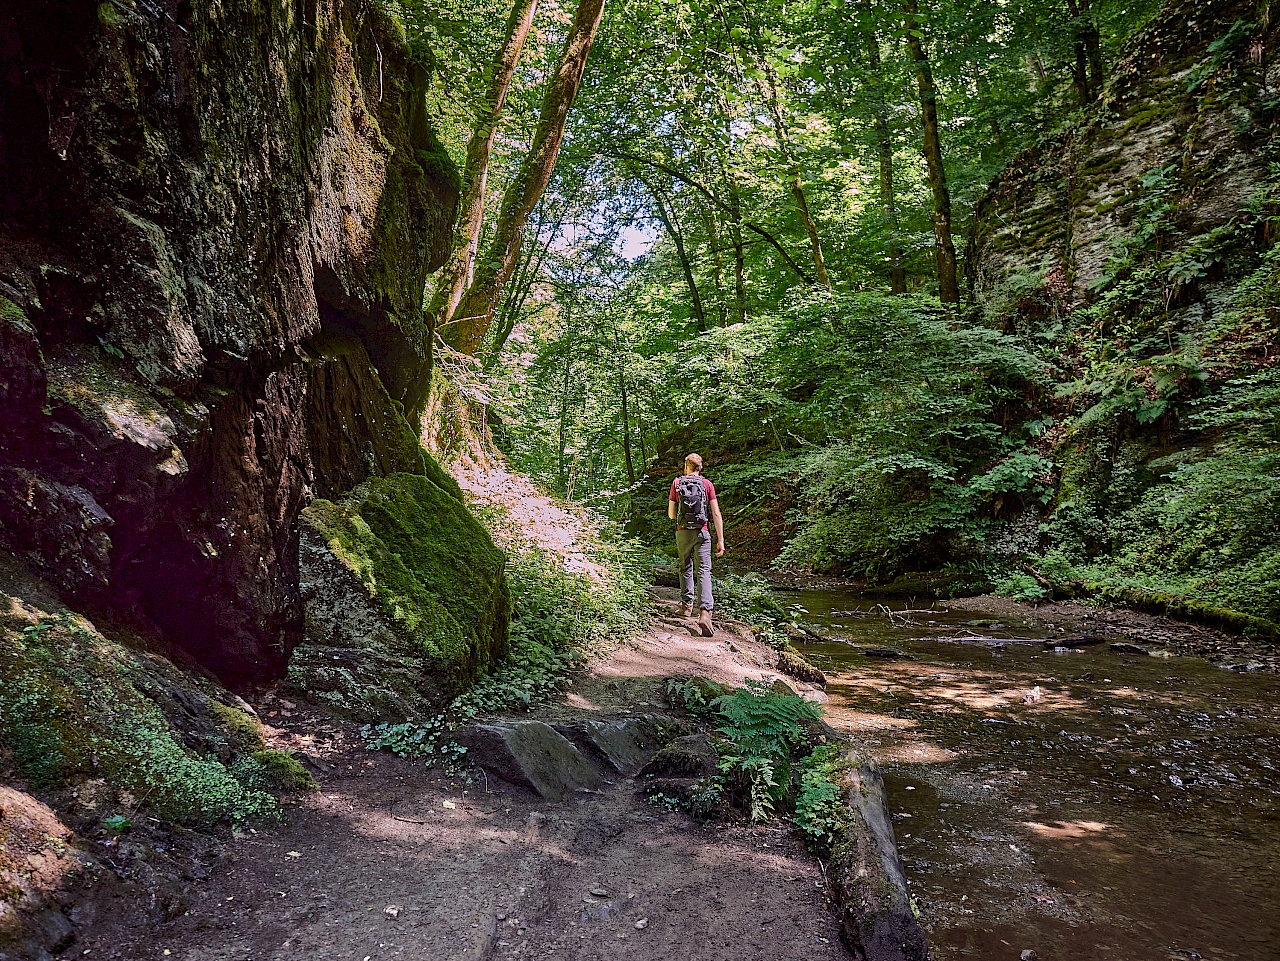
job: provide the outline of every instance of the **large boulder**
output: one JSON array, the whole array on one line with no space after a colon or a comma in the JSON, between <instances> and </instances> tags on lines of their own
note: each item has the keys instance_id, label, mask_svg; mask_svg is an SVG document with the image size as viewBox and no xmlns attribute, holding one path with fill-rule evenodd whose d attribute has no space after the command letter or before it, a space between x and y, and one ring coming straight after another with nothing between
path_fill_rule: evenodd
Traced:
<instances>
[{"instance_id":1,"label":"large boulder","mask_svg":"<svg viewBox=\"0 0 1280 961\"><path fill-rule=\"evenodd\" d=\"M365 482L340 501L316 500L303 512L301 572L306 618L304 642L294 652L288 675L290 684L351 716L366 720L402 720L433 715L507 653L510 598L505 575L505 557L466 508L449 478L399 473Z\"/></svg>"},{"instance_id":2,"label":"large boulder","mask_svg":"<svg viewBox=\"0 0 1280 961\"><path fill-rule=\"evenodd\" d=\"M236 0L158 6L134 0L90 4L61 0L0 5L0 537L85 610L105 610L239 686L279 677L304 631L298 580L298 515L313 496L337 497L371 475L427 471L411 425L429 379L431 354L420 316L425 277L445 256L457 198L457 176L423 114L427 67L411 58L402 27L376 3L330 0L301 5Z\"/></svg>"}]
</instances>

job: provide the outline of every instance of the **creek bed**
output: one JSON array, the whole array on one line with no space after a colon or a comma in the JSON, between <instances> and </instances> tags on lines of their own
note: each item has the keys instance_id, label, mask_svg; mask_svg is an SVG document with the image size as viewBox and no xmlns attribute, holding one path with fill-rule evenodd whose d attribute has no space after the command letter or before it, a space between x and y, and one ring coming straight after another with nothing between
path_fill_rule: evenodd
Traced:
<instances>
[{"instance_id":1,"label":"creek bed","mask_svg":"<svg viewBox=\"0 0 1280 961\"><path fill-rule=\"evenodd\" d=\"M1109 644L1131 640L1118 630L1089 646L1050 651L1043 640L1062 635L1056 626L970 610L887 615L907 605L866 600L850 589L783 592L808 610L808 622L825 640L804 645L804 654L829 673L829 721L861 739L883 764L898 843L935 959L1016 959L1029 948L1041 959L1124 959L1129 960L1280 959L1280 678L1270 673L1234 673L1197 658L1114 653Z\"/></svg>"}]
</instances>

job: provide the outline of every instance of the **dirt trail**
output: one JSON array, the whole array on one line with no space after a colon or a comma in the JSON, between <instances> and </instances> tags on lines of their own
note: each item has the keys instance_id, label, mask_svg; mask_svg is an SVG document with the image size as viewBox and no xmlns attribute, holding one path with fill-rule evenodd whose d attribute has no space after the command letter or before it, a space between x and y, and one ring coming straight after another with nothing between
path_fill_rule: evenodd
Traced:
<instances>
[{"instance_id":1,"label":"dirt trail","mask_svg":"<svg viewBox=\"0 0 1280 961\"><path fill-rule=\"evenodd\" d=\"M273 743L311 758L321 790L296 804L282 830L242 835L228 843L210 879L188 888L185 913L148 931L122 919L79 940L74 953L129 961L169 957L181 961L283 961L287 959L609 959L846 960L820 866L785 826L701 826L687 816L646 802L634 778L622 778L554 804L482 775L474 781L426 770L423 764L365 750L354 726L269 692L255 703ZM536 708L536 717L591 710L612 715L661 709L664 676L688 672L739 683L748 678L772 682L774 655L739 626L727 625L712 638L697 637L674 615L675 599L658 598L658 616L648 630L603 656L558 703ZM463 485L475 498L514 508L529 535L589 573L590 560L578 551L581 519L540 495L522 478L500 471L463 473Z\"/></svg>"},{"instance_id":2,"label":"dirt trail","mask_svg":"<svg viewBox=\"0 0 1280 961\"><path fill-rule=\"evenodd\" d=\"M519 527L524 537L539 547L563 558L566 570L587 575L598 582L605 579L605 572L584 553L583 514L563 507L539 492L528 478L510 471L496 458L482 466L463 463L453 466L452 474L473 504L503 507Z\"/></svg>"}]
</instances>

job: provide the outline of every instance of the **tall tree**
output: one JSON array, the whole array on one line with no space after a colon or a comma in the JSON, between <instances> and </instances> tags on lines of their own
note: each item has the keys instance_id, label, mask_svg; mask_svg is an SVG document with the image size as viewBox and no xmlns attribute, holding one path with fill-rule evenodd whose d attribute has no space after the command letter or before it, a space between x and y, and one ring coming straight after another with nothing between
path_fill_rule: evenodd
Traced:
<instances>
[{"instance_id":1,"label":"tall tree","mask_svg":"<svg viewBox=\"0 0 1280 961\"><path fill-rule=\"evenodd\" d=\"M880 204L888 236L887 250L890 267L890 284L893 294L906 293L906 280L900 234L900 227L894 191L894 172L893 145L884 93L883 71L879 40L874 32L867 31L866 42L874 88L873 118L878 151Z\"/></svg>"},{"instance_id":2,"label":"tall tree","mask_svg":"<svg viewBox=\"0 0 1280 961\"><path fill-rule=\"evenodd\" d=\"M923 148L933 200L933 218L935 255L939 285L939 297L942 303L959 303L955 248L951 234L951 203L939 134L937 104L938 94L931 67L922 42L923 32L918 19L918 0L903 0L902 9L905 15L905 32L908 49L916 74L921 108L923 132Z\"/></svg>"},{"instance_id":3,"label":"tall tree","mask_svg":"<svg viewBox=\"0 0 1280 961\"><path fill-rule=\"evenodd\" d=\"M454 231L452 251L437 280L435 291L428 310L430 329L439 330L449 323L465 289L480 238L490 157L510 86L538 6L538 0L515 0L508 21L503 42L495 54L487 72L491 74L488 89L477 106L463 172L459 216Z\"/></svg>"},{"instance_id":4,"label":"tall tree","mask_svg":"<svg viewBox=\"0 0 1280 961\"><path fill-rule=\"evenodd\" d=\"M706 332L707 328L705 310L681 229L675 216L674 205L668 213L667 204L660 190L648 181L644 181L653 198L657 215L667 234L673 242L689 291L698 333Z\"/></svg>"},{"instance_id":5,"label":"tall tree","mask_svg":"<svg viewBox=\"0 0 1280 961\"><path fill-rule=\"evenodd\" d=\"M777 77L772 67L765 62L764 70L767 82L762 89L772 118L779 151L788 168L789 188L805 227L810 242L817 281L830 292L832 287L828 274L816 223L810 211L804 190L799 163L790 145L779 99Z\"/></svg>"},{"instance_id":6,"label":"tall tree","mask_svg":"<svg viewBox=\"0 0 1280 961\"><path fill-rule=\"evenodd\" d=\"M524 227L550 181L559 153L570 108L578 92L591 46L599 27L605 0L580 0L556 71L547 84L532 145L513 180L505 191L493 238L486 254L476 266L473 280L455 312L452 323L441 333L447 344L464 353L473 355L485 338L503 291L519 260Z\"/></svg>"}]
</instances>

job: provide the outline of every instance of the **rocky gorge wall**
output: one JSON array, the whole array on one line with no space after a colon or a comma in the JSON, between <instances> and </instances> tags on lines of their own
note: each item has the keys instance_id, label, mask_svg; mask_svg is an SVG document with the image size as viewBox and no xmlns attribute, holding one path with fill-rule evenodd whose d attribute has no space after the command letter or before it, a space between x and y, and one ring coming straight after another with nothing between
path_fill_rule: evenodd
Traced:
<instances>
[{"instance_id":1,"label":"rocky gorge wall","mask_svg":"<svg viewBox=\"0 0 1280 961\"><path fill-rule=\"evenodd\" d=\"M10 547L80 610L103 612L238 686L277 678L304 631L298 569L299 513L313 497L337 498L372 475L439 473L423 456L410 417L422 404L432 358L419 321L424 278L443 261L457 200L456 175L422 112L427 68L410 60L402 29L374 4L336 0L108 0L98 5L67 0L3 1L0 12L0 531Z\"/></svg>"},{"instance_id":2,"label":"rocky gorge wall","mask_svg":"<svg viewBox=\"0 0 1280 961\"><path fill-rule=\"evenodd\" d=\"M1039 423L1038 450L1054 464L1051 502L1041 516L1024 516L1001 535L1008 554L1051 556L1050 577L1081 577L1120 600L1197 614L1178 594L1224 606L1225 622L1261 630L1253 617L1277 621L1275 546L1277 435L1271 430L1280 386L1276 368L1280 327L1280 22L1271 2L1172 0L1127 43L1099 101L1076 123L1053 134L1012 160L978 203L966 257L971 303L981 322L1005 331L1045 361L1045 380L1024 405L1023 419Z\"/></svg>"}]
</instances>

